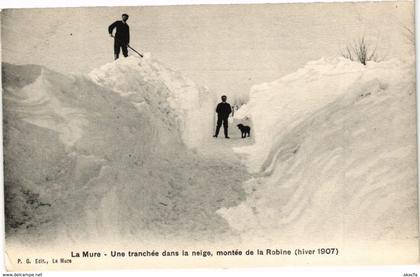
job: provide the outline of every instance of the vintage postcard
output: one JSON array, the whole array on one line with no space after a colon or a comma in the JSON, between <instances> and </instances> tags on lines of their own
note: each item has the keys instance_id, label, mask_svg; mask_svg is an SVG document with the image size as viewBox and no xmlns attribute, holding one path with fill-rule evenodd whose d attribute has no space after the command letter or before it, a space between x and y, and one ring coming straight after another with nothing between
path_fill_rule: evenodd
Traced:
<instances>
[{"instance_id":1,"label":"vintage postcard","mask_svg":"<svg viewBox=\"0 0 420 277\"><path fill-rule=\"evenodd\" d=\"M378 2L148 6L115 7L6 9L1 11L1 30L6 262L8 271L22 271L196 267L234 267L253 266L417 264L419 260L418 233L414 1L409 1Z\"/></svg>"}]
</instances>

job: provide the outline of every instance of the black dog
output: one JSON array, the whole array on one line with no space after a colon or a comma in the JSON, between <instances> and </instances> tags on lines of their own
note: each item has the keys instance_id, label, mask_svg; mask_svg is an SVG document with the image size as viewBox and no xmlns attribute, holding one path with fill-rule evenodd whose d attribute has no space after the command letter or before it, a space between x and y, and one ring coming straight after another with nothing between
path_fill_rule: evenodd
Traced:
<instances>
[{"instance_id":1,"label":"black dog","mask_svg":"<svg viewBox=\"0 0 420 277\"><path fill-rule=\"evenodd\" d=\"M248 137L250 137L250 133L251 129L249 126L245 126L242 124L238 124L237 126L240 130L242 134L241 135L242 138L245 138L248 133Z\"/></svg>"}]
</instances>

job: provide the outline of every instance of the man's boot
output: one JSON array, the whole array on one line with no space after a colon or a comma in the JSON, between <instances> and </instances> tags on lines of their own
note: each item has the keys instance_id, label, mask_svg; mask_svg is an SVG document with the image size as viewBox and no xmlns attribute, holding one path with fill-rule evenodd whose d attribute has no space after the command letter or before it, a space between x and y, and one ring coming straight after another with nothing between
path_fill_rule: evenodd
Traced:
<instances>
[{"instance_id":1,"label":"man's boot","mask_svg":"<svg viewBox=\"0 0 420 277\"><path fill-rule=\"evenodd\" d=\"M219 133L220 128L218 125L216 128L216 131L213 137L216 138L217 138Z\"/></svg>"},{"instance_id":2,"label":"man's boot","mask_svg":"<svg viewBox=\"0 0 420 277\"><path fill-rule=\"evenodd\" d=\"M228 128L224 127L224 130L225 138L229 139L230 137L228 135Z\"/></svg>"}]
</instances>

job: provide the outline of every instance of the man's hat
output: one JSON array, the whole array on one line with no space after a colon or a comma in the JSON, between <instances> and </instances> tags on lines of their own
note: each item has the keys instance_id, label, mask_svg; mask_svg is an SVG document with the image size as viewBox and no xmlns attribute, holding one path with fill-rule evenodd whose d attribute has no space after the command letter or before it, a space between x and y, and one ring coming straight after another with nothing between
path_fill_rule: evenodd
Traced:
<instances>
[{"instance_id":1,"label":"man's hat","mask_svg":"<svg viewBox=\"0 0 420 277\"><path fill-rule=\"evenodd\" d=\"M129 15L125 13L121 15L124 16L129 17Z\"/></svg>"}]
</instances>

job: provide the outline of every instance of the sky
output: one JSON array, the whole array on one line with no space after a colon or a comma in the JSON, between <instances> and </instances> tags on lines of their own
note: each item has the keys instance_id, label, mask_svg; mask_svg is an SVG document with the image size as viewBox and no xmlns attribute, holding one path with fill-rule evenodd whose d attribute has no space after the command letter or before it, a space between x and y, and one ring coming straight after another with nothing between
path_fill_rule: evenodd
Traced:
<instances>
[{"instance_id":1,"label":"sky","mask_svg":"<svg viewBox=\"0 0 420 277\"><path fill-rule=\"evenodd\" d=\"M207 86L218 94L234 95L248 93L252 85L273 81L304 66L308 61L339 56L341 51L349 42L364 36L377 48L381 56L385 59L402 56L410 45L404 27L413 28L413 2L366 2L365 3L265 4L131 7L58 8L50 9L15 9L2 11L2 61L17 64L38 64L63 73L87 73L113 60L113 40L107 33L108 26L113 22L120 19L121 13L128 13L131 36L130 45L140 52L150 52L153 58L158 59L172 69L180 71L198 84ZM133 51L129 55L136 55Z\"/></svg>"}]
</instances>

